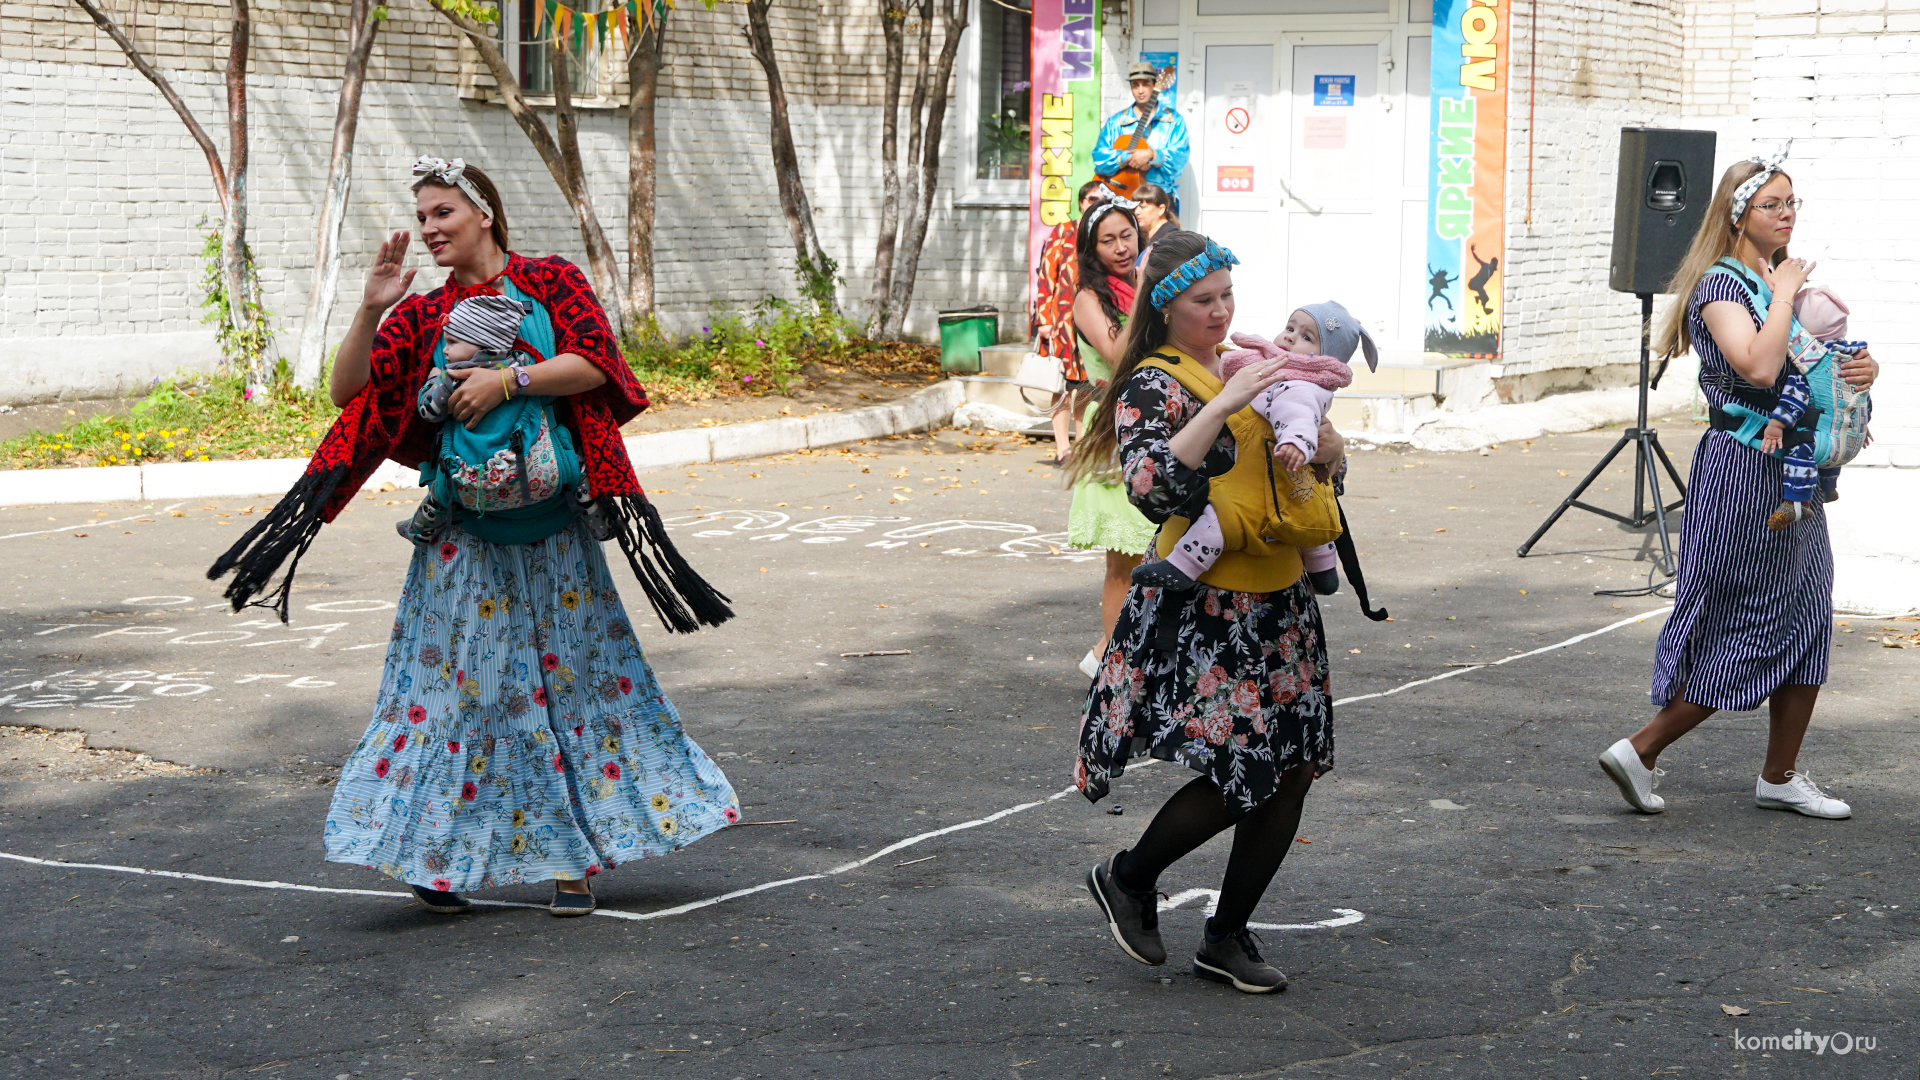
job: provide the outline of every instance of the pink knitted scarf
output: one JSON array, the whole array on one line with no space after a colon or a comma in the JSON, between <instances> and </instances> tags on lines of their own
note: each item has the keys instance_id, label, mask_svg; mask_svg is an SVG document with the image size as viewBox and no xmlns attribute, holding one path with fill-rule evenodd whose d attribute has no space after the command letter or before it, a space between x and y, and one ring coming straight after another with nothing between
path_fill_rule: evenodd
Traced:
<instances>
[{"instance_id":1,"label":"pink knitted scarf","mask_svg":"<svg viewBox=\"0 0 1920 1080\"><path fill-rule=\"evenodd\" d=\"M1298 354L1285 351L1269 340L1257 335L1234 333L1230 339L1241 348L1228 351L1221 355L1221 375L1223 382L1247 364L1262 360L1285 359L1283 373L1286 379L1310 382L1324 389L1337 390L1351 384L1353 375L1347 364L1331 356Z\"/></svg>"}]
</instances>

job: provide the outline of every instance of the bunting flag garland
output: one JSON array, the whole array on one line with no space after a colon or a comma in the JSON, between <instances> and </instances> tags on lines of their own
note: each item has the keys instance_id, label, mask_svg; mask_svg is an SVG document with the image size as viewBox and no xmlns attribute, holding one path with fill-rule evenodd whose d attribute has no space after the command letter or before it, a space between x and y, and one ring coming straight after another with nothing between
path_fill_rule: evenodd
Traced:
<instances>
[{"instance_id":1,"label":"bunting flag garland","mask_svg":"<svg viewBox=\"0 0 1920 1080\"><path fill-rule=\"evenodd\" d=\"M664 17L666 10L675 6L672 0L630 0L616 7L590 12L573 9L556 0L541 0L537 10L535 34L550 30L553 36L566 41L570 50L577 55L584 54L590 41L595 47L604 48L612 37L617 39L624 50L631 47L634 38L644 34L650 25Z\"/></svg>"}]
</instances>

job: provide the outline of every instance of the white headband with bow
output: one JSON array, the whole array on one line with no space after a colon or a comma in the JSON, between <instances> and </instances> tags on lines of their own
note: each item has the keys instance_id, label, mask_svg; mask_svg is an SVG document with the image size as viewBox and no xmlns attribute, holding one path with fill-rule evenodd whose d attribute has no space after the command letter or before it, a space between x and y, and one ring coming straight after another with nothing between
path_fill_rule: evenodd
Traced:
<instances>
[{"instance_id":1,"label":"white headband with bow","mask_svg":"<svg viewBox=\"0 0 1920 1080\"><path fill-rule=\"evenodd\" d=\"M450 161L429 156L420 156L412 165L413 176L429 176L442 185L455 187L466 195L485 217L492 218L495 214L489 203L481 196L476 187L465 175L466 164L462 158L455 158Z\"/></svg>"},{"instance_id":2,"label":"white headband with bow","mask_svg":"<svg viewBox=\"0 0 1920 1080\"><path fill-rule=\"evenodd\" d=\"M1736 225L1747 210L1749 201L1778 171L1788 156L1793 139L1788 139L1775 154L1768 156L1755 156L1749 159L1762 168L1739 186L1734 193L1731 208L1731 224Z\"/></svg>"}]
</instances>

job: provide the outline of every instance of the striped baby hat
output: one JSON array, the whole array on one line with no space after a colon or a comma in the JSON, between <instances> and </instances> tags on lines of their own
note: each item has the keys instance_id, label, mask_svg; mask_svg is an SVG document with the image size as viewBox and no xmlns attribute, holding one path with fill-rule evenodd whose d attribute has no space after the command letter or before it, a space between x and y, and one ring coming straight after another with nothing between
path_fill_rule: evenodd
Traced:
<instances>
[{"instance_id":1,"label":"striped baby hat","mask_svg":"<svg viewBox=\"0 0 1920 1080\"><path fill-rule=\"evenodd\" d=\"M462 300L451 309L445 323L446 336L475 345L485 352L505 352L511 350L516 340L521 320L533 310L530 303L495 294L487 294Z\"/></svg>"}]
</instances>

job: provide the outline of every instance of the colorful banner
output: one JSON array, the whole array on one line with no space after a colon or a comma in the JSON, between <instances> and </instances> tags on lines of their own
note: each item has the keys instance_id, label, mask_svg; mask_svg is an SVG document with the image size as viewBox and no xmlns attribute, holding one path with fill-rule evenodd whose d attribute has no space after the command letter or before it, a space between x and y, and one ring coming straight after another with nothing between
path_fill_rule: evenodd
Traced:
<instances>
[{"instance_id":1,"label":"colorful banner","mask_svg":"<svg viewBox=\"0 0 1920 1080\"><path fill-rule=\"evenodd\" d=\"M1034 88L1031 97L1030 221L1028 271L1030 312L1037 292L1033 272L1046 239L1058 224L1077 219L1076 193L1080 185L1093 178L1092 152L1102 122L1100 94L1100 0L1034 0L1031 27L1031 68Z\"/></svg>"},{"instance_id":2,"label":"colorful banner","mask_svg":"<svg viewBox=\"0 0 1920 1080\"><path fill-rule=\"evenodd\" d=\"M1499 355L1503 274L1509 0L1435 0L1432 41L1431 132L1425 350L1452 356L1492 359Z\"/></svg>"},{"instance_id":3,"label":"colorful banner","mask_svg":"<svg viewBox=\"0 0 1920 1080\"><path fill-rule=\"evenodd\" d=\"M551 30L553 35L568 40L570 56L585 55L588 42L603 48L611 35L617 35L623 49L629 48L633 37L644 34L647 26L663 17L666 9L673 7L673 0L632 0L607 10L584 12L569 8L555 0L542 0L536 9L535 34L544 34Z\"/></svg>"}]
</instances>

